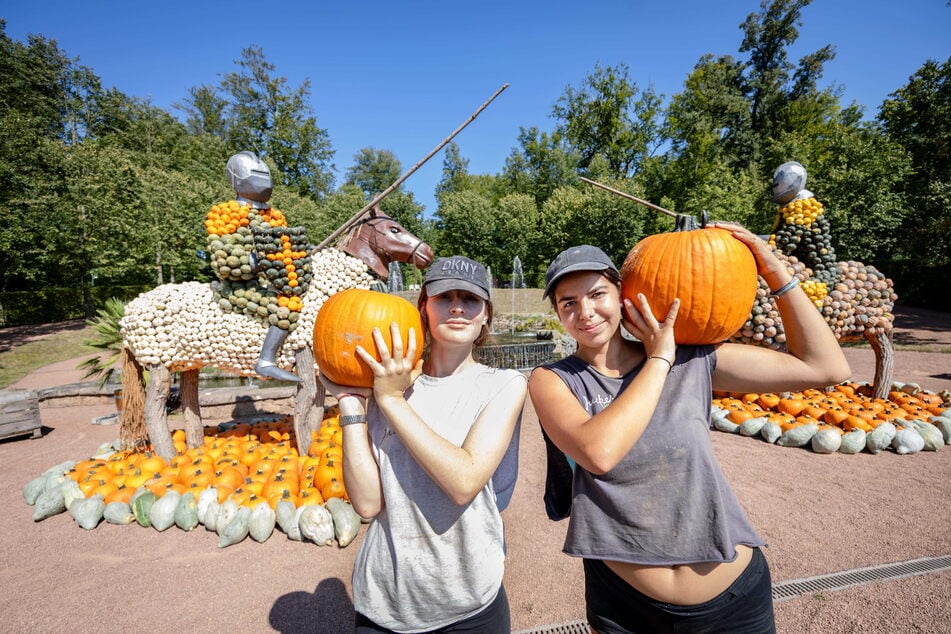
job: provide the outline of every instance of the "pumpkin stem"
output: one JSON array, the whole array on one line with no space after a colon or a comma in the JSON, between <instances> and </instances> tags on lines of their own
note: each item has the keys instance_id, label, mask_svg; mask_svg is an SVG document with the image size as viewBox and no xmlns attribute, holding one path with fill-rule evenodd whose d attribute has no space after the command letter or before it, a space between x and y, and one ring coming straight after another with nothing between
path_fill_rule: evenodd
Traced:
<instances>
[{"instance_id":1,"label":"pumpkin stem","mask_svg":"<svg viewBox=\"0 0 951 634\"><path fill-rule=\"evenodd\" d=\"M703 228L709 223L709 213L704 209L701 213L699 221L695 216L687 214L677 214L675 221L675 232L690 231Z\"/></svg>"}]
</instances>

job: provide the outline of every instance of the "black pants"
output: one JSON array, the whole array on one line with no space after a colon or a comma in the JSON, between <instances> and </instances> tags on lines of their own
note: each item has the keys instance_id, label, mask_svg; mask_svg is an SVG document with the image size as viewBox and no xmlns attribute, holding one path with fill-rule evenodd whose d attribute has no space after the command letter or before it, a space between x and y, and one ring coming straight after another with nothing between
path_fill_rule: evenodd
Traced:
<instances>
[{"instance_id":1,"label":"black pants","mask_svg":"<svg viewBox=\"0 0 951 634\"><path fill-rule=\"evenodd\" d=\"M503 584L492 603L484 609L473 616L450 625L427 632L426 634L468 633L473 634L509 634L511 630L510 608ZM356 634L368 634L391 633L392 631L378 626L365 616L356 612L355 627Z\"/></svg>"},{"instance_id":2,"label":"black pants","mask_svg":"<svg viewBox=\"0 0 951 634\"><path fill-rule=\"evenodd\" d=\"M769 634L776 633L771 593L771 577L767 563L760 549L756 548L746 569L725 591L707 602L685 606L657 601L638 591L614 573L602 560L584 559L587 617L590 625L601 634L669 633L708 634L713 633L748 634Z\"/></svg>"}]
</instances>

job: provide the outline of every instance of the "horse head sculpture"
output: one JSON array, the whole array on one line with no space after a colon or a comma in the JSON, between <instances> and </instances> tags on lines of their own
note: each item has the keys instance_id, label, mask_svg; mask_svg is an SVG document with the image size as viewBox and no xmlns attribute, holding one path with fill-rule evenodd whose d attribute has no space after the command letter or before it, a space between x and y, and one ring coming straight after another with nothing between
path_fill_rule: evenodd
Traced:
<instances>
[{"instance_id":1,"label":"horse head sculpture","mask_svg":"<svg viewBox=\"0 0 951 634\"><path fill-rule=\"evenodd\" d=\"M388 278L390 262L410 263L422 270L431 264L433 257L432 248L418 237L407 230L398 222L375 207L359 219L341 241L337 248L346 253L363 261L378 275L383 279Z\"/></svg>"}]
</instances>

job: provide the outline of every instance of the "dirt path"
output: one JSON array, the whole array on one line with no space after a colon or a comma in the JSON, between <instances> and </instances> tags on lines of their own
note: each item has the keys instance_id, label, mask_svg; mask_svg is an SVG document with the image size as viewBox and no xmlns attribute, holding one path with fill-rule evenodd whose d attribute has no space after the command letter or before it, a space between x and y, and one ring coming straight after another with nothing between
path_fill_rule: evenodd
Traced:
<instances>
[{"instance_id":1,"label":"dirt path","mask_svg":"<svg viewBox=\"0 0 951 634\"><path fill-rule=\"evenodd\" d=\"M361 537L347 549L292 542L279 533L263 544L248 540L225 549L217 549L217 537L200 527L191 532L103 524L90 532L77 527L66 513L35 524L20 492L27 480L63 460L89 457L101 443L115 440L117 427L90 425L92 418L115 411L112 403L41 410L44 438L0 440L0 503L8 511L0 515L0 588L0 611L4 632L210 631L347 633L351 631L350 572ZM714 449L754 525L770 545L766 552L775 582L912 559L951 555L951 448L904 457L894 453L822 456L806 450L773 446L754 439L713 432ZM566 524L547 521L541 503L544 474L544 447L531 403L525 409L521 437L519 484L505 517L508 546L506 581L515 630L580 621L584 615L580 562L560 553ZM951 570L790 599L775 604L780 633L945 632L951 622ZM910 353L896 357L896 379L938 390L949 378L951 355ZM55 370L45 368L20 382L21 387L68 384L71 371L66 361ZM951 326L947 329L909 328L910 336L951 344ZM868 371L859 350L850 359L857 374Z\"/></svg>"}]
</instances>

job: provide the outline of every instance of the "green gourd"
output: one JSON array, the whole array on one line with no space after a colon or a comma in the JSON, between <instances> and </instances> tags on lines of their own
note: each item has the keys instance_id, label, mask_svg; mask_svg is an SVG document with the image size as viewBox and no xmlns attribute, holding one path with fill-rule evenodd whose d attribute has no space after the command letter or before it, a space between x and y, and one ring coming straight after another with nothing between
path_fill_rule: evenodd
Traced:
<instances>
[{"instance_id":1,"label":"green gourd","mask_svg":"<svg viewBox=\"0 0 951 634\"><path fill-rule=\"evenodd\" d=\"M894 424L890 422L884 422L877 426L866 435L866 450L873 454L877 454L889 447L896 433L896 428Z\"/></svg>"},{"instance_id":2,"label":"green gourd","mask_svg":"<svg viewBox=\"0 0 951 634\"><path fill-rule=\"evenodd\" d=\"M152 527L159 531L164 531L171 527L175 522L175 511L181 496L177 491L169 490L154 502L149 511L149 519Z\"/></svg>"},{"instance_id":3,"label":"green gourd","mask_svg":"<svg viewBox=\"0 0 951 634\"><path fill-rule=\"evenodd\" d=\"M303 506L298 518L298 524L301 535L319 545L329 545L333 543L334 535L333 517L323 505L317 504Z\"/></svg>"},{"instance_id":4,"label":"green gourd","mask_svg":"<svg viewBox=\"0 0 951 634\"><path fill-rule=\"evenodd\" d=\"M85 495L77 482L71 479L67 479L59 485L63 492L64 500L67 510L69 510L75 501L86 499Z\"/></svg>"},{"instance_id":5,"label":"green gourd","mask_svg":"<svg viewBox=\"0 0 951 634\"><path fill-rule=\"evenodd\" d=\"M802 447L809 443L814 435L818 432L818 425L813 423L807 424L792 428L783 433L781 437L777 440L776 444L787 447Z\"/></svg>"},{"instance_id":6,"label":"green gourd","mask_svg":"<svg viewBox=\"0 0 951 634\"><path fill-rule=\"evenodd\" d=\"M174 524L184 531L190 531L198 525L198 505L197 500L193 492L189 491L181 495L174 513Z\"/></svg>"},{"instance_id":7,"label":"green gourd","mask_svg":"<svg viewBox=\"0 0 951 634\"><path fill-rule=\"evenodd\" d=\"M776 443L781 437L783 432L779 425L773 422L768 422L760 429L760 436L766 441L771 444Z\"/></svg>"},{"instance_id":8,"label":"green gourd","mask_svg":"<svg viewBox=\"0 0 951 634\"><path fill-rule=\"evenodd\" d=\"M339 546L344 547L348 546L358 534L361 522L361 518L353 508L351 504L339 498L330 498L326 501L325 506L333 518L334 535Z\"/></svg>"},{"instance_id":9,"label":"green gourd","mask_svg":"<svg viewBox=\"0 0 951 634\"><path fill-rule=\"evenodd\" d=\"M256 542L264 542L270 537L274 530L276 522L276 514L266 502L261 502L255 506L250 515L249 522L249 534Z\"/></svg>"},{"instance_id":10,"label":"green gourd","mask_svg":"<svg viewBox=\"0 0 951 634\"><path fill-rule=\"evenodd\" d=\"M204 514L204 525L207 531L217 532L218 518L220 508L220 504L216 499L209 501Z\"/></svg>"},{"instance_id":11,"label":"green gourd","mask_svg":"<svg viewBox=\"0 0 951 634\"><path fill-rule=\"evenodd\" d=\"M845 454L855 454L861 452L866 446L866 431L857 428L841 436L841 444L838 451Z\"/></svg>"},{"instance_id":12,"label":"green gourd","mask_svg":"<svg viewBox=\"0 0 951 634\"><path fill-rule=\"evenodd\" d=\"M63 490L60 486L53 486L46 489L36 500L34 505L32 517L34 521L40 521L57 514L65 512L66 508Z\"/></svg>"},{"instance_id":13,"label":"green gourd","mask_svg":"<svg viewBox=\"0 0 951 634\"><path fill-rule=\"evenodd\" d=\"M897 453L901 455L919 453L924 447L925 443L924 439L915 429L907 427L897 431L891 442L891 446Z\"/></svg>"},{"instance_id":14,"label":"green gourd","mask_svg":"<svg viewBox=\"0 0 951 634\"><path fill-rule=\"evenodd\" d=\"M198 497L197 506L197 517L200 524L205 524L206 514L208 508L211 502L213 501L217 503L218 499L218 494L217 489L212 486L201 491Z\"/></svg>"},{"instance_id":15,"label":"green gourd","mask_svg":"<svg viewBox=\"0 0 951 634\"><path fill-rule=\"evenodd\" d=\"M107 523L119 525L126 525L135 521L135 517L128 502L116 501L106 505L103 512L103 518Z\"/></svg>"},{"instance_id":16,"label":"green gourd","mask_svg":"<svg viewBox=\"0 0 951 634\"><path fill-rule=\"evenodd\" d=\"M150 512L152 507L157 500L157 498L153 492L146 489L141 493L137 490L132 499L131 508L137 522L140 526L147 527L151 526Z\"/></svg>"},{"instance_id":17,"label":"green gourd","mask_svg":"<svg viewBox=\"0 0 951 634\"><path fill-rule=\"evenodd\" d=\"M106 506L102 495L98 493L90 497L74 501L69 508L69 512L78 525L82 528L89 530L94 529L100 522L103 518L104 510Z\"/></svg>"},{"instance_id":18,"label":"green gourd","mask_svg":"<svg viewBox=\"0 0 951 634\"><path fill-rule=\"evenodd\" d=\"M740 424L739 429L739 433L744 436L750 437L757 436L767 421L767 417L753 417L748 419L747 419Z\"/></svg>"},{"instance_id":19,"label":"green gourd","mask_svg":"<svg viewBox=\"0 0 951 634\"><path fill-rule=\"evenodd\" d=\"M823 429L814 434L810 441L812 450L816 453L823 454L831 454L836 452L840 448L842 435L838 430L832 429Z\"/></svg>"},{"instance_id":20,"label":"green gourd","mask_svg":"<svg viewBox=\"0 0 951 634\"><path fill-rule=\"evenodd\" d=\"M278 501L275 508L277 525L288 537L293 539L292 532L296 533L298 542L300 540L299 535L299 530L296 526L297 514L297 507L291 502L283 499Z\"/></svg>"},{"instance_id":21,"label":"green gourd","mask_svg":"<svg viewBox=\"0 0 951 634\"><path fill-rule=\"evenodd\" d=\"M219 531L219 548L223 548L243 541L249 533L249 522L251 511L248 507L242 506L238 508L225 527Z\"/></svg>"},{"instance_id":22,"label":"green gourd","mask_svg":"<svg viewBox=\"0 0 951 634\"><path fill-rule=\"evenodd\" d=\"M29 505L34 505L41 494L46 490L48 481L48 474L45 473L30 480L23 488L22 493L25 502Z\"/></svg>"},{"instance_id":23,"label":"green gourd","mask_svg":"<svg viewBox=\"0 0 951 634\"><path fill-rule=\"evenodd\" d=\"M219 505L216 521L216 528L219 535L221 534L238 512L239 506L235 500L230 498L227 499Z\"/></svg>"}]
</instances>

